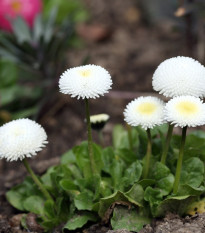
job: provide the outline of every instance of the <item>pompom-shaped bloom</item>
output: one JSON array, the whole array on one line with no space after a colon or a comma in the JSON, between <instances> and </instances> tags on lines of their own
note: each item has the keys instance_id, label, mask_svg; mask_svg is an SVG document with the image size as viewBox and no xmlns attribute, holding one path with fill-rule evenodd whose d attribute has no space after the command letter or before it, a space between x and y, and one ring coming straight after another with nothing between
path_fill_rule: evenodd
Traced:
<instances>
[{"instance_id":1,"label":"pompom-shaped bloom","mask_svg":"<svg viewBox=\"0 0 205 233\"><path fill-rule=\"evenodd\" d=\"M94 115L90 116L91 128L95 130L102 130L109 119L110 118L108 114L96 114L98 115Z\"/></svg>"},{"instance_id":2,"label":"pompom-shaped bloom","mask_svg":"<svg viewBox=\"0 0 205 233\"><path fill-rule=\"evenodd\" d=\"M21 16L27 22L30 27L32 27L36 15L42 11L42 0L1 0L0 3L0 28L10 31L12 30L11 24L8 18L14 19L18 16Z\"/></svg>"},{"instance_id":3,"label":"pompom-shaped bloom","mask_svg":"<svg viewBox=\"0 0 205 233\"><path fill-rule=\"evenodd\" d=\"M203 125L205 124L205 104L199 98L192 96L179 96L170 100L165 106L165 119L172 124L175 124L175 126L185 127L186 126L193 127Z\"/></svg>"},{"instance_id":4,"label":"pompom-shaped bloom","mask_svg":"<svg viewBox=\"0 0 205 233\"><path fill-rule=\"evenodd\" d=\"M8 160L9 161L14 161L19 159L21 160L25 158L26 157L31 157L37 154L36 153L36 152L41 151L44 146L48 143L47 140L47 136L45 130L37 123L36 122L29 119L18 119L20 120L15 120L5 124L4 125L0 127L0 158L4 158Z\"/></svg>"},{"instance_id":5,"label":"pompom-shaped bloom","mask_svg":"<svg viewBox=\"0 0 205 233\"><path fill-rule=\"evenodd\" d=\"M154 74L152 84L155 91L159 91L159 93L164 95L167 97L173 97L177 96L188 95L198 97L205 97L205 67L195 60L191 58L187 57L182 57L178 56L178 57L171 58L166 60L159 65Z\"/></svg>"},{"instance_id":6,"label":"pompom-shaped bloom","mask_svg":"<svg viewBox=\"0 0 205 233\"><path fill-rule=\"evenodd\" d=\"M149 96L147 97L140 97L130 102L126 107L124 112L125 120L129 125L134 126L139 126L137 125L143 126L141 127L145 129L149 128L152 128L157 125L160 125L164 123L164 102L159 99L160 98L154 97Z\"/></svg>"},{"instance_id":7,"label":"pompom-shaped bloom","mask_svg":"<svg viewBox=\"0 0 205 233\"><path fill-rule=\"evenodd\" d=\"M60 91L65 94L69 94L72 96L70 97L75 97L85 99L94 98L94 99L107 93L110 88L111 88L112 82L110 74L103 68L99 66L93 65L84 65L86 66L82 66L69 69L62 74L60 79L59 82Z\"/></svg>"}]
</instances>

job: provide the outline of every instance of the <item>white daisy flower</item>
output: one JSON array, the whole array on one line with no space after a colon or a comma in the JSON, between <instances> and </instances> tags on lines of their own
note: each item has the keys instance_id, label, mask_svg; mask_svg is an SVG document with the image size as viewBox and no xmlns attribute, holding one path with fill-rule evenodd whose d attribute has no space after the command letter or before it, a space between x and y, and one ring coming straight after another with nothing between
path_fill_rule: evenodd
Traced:
<instances>
[{"instance_id":1,"label":"white daisy flower","mask_svg":"<svg viewBox=\"0 0 205 233\"><path fill-rule=\"evenodd\" d=\"M108 92L109 89L111 89L112 82L111 77L107 70L106 70L100 66L94 65L84 65L86 66L82 66L73 68L67 70L62 74L60 79L59 82L60 92L71 95L71 97L75 97L85 99L94 98L94 99L103 95Z\"/></svg>"},{"instance_id":2,"label":"white daisy flower","mask_svg":"<svg viewBox=\"0 0 205 233\"><path fill-rule=\"evenodd\" d=\"M205 97L205 67L195 60L191 58L187 57L182 57L178 56L178 57L171 58L166 60L159 65L154 74L152 83L154 91L159 91L159 93L164 95L167 97L172 97L185 95L189 95L197 97Z\"/></svg>"},{"instance_id":3,"label":"white daisy flower","mask_svg":"<svg viewBox=\"0 0 205 233\"><path fill-rule=\"evenodd\" d=\"M96 130L100 130L104 128L105 124L106 124L110 117L108 114L96 114L98 115L94 115L90 116L91 128Z\"/></svg>"},{"instance_id":4,"label":"white daisy flower","mask_svg":"<svg viewBox=\"0 0 205 233\"><path fill-rule=\"evenodd\" d=\"M129 125L133 126L137 126L139 125L146 130L148 128L152 128L157 125L160 125L164 123L164 111L163 113L164 106L164 102L159 99L160 98L154 97L149 96L147 97L140 97L130 102L126 107L124 113L125 120Z\"/></svg>"},{"instance_id":5,"label":"white daisy flower","mask_svg":"<svg viewBox=\"0 0 205 233\"><path fill-rule=\"evenodd\" d=\"M171 99L165 106L165 119L172 124L175 124L175 126L186 127L184 126L193 127L199 126L205 124L205 104L199 98L192 96L181 96Z\"/></svg>"},{"instance_id":6,"label":"white daisy flower","mask_svg":"<svg viewBox=\"0 0 205 233\"><path fill-rule=\"evenodd\" d=\"M47 140L47 136L45 130L37 123L36 122L29 119L20 119L18 120L14 120L8 123L7 123L0 127L0 158L4 158L8 161L14 161L19 159L21 160L25 158L26 157L30 157L35 156L37 152L41 151L44 146L48 143Z\"/></svg>"}]
</instances>

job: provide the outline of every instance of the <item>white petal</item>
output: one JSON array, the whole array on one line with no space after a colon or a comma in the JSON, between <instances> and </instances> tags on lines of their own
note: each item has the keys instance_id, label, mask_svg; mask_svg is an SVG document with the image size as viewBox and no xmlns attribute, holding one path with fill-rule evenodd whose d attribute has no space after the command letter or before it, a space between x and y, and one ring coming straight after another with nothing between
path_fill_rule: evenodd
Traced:
<instances>
[{"instance_id":1,"label":"white petal","mask_svg":"<svg viewBox=\"0 0 205 233\"><path fill-rule=\"evenodd\" d=\"M178 57L171 58L166 60L159 65L154 74L152 83L154 91L159 91L159 93L164 95L167 97L173 97L177 96L188 95L198 97L205 97L205 67L195 60L191 58L187 57L182 57L178 56Z\"/></svg>"},{"instance_id":2,"label":"white petal","mask_svg":"<svg viewBox=\"0 0 205 233\"><path fill-rule=\"evenodd\" d=\"M159 99L159 98L149 96L147 97L140 97L130 102L126 107L124 111L125 120L129 125L134 126L139 126L137 125L143 126L141 127L145 129L149 128L152 128L157 125L160 125L164 123L164 110L163 112L164 106L164 102Z\"/></svg>"},{"instance_id":3,"label":"white petal","mask_svg":"<svg viewBox=\"0 0 205 233\"><path fill-rule=\"evenodd\" d=\"M15 120L5 124L4 125L0 127L0 158L4 158L8 160L9 161L14 161L19 159L21 160L25 158L26 157L31 157L36 155L36 152L41 151L43 147L47 144L47 135L44 129L37 123L36 122L29 119L18 119L20 120Z\"/></svg>"},{"instance_id":4,"label":"white petal","mask_svg":"<svg viewBox=\"0 0 205 233\"><path fill-rule=\"evenodd\" d=\"M112 82L111 77L107 70L99 66L93 65L84 65L86 66L82 66L69 69L64 72L61 76L59 82L60 91L65 94L70 94L72 98L73 97L77 97L77 99L94 98L94 99L104 95L104 94L108 92L109 89L111 89Z\"/></svg>"}]
</instances>

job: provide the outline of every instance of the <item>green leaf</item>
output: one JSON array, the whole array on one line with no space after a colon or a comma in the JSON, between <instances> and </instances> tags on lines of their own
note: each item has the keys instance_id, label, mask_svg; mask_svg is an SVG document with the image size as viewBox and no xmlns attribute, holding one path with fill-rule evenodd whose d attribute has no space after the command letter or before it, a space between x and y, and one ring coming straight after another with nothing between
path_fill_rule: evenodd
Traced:
<instances>
[{"instance_id":1,"label":"green leaf","mask_svg":"<svg viewBox=\"0 0 205 233\"><path fill-rule=\"evenodd\" d=\"M0 89L0 96L1 102L1 106L5 106L5 105L9 104L18 98L19 98L19 95L18 95L20 88L20 86L14 85L16 86L12 86L5 88Z\"/></svg>"},{"instance_id":2,"label":"green leaf","mask_svg":"<svg viewBox=\"0 0 205 233\"><path fill-rule=\"evenodd\" d=\"M42 198L38 196L31 196L27 198L26 198L23 203L23 205L24 209L28 211L29 212L35 213L36 214L43 215L44 211L44 204L45 200Z\"/></svg>"},{"instance_id":3,"label":"green leaf","mask_svg":"<svg viewBox=\"0 0 205 233\"><path fill-rule=\"evenodd\" d=\"M174 176L173 174L169 174L169 175L157 181L156 185L161 191L161 195L165 196L166 195L167 195L172 191L174 182Z\"/></svg>"},{"instance_id":4,"label":"green leaf","mask_svg":"<svg viewBox=\"0 0 205 233\"><path fill-rule=\"evenodd\" d=\"M137 184L134 184L131 189L127 192L126 191L125 195L131 203L135 203L135 201L138 206L138 202L142 207L143 203L144 195L144 191L141 185Z\"/></svg>"},{"instance_id":5,"label":"green leaf","mask_svg":"<svg viewBox=\"0 0 205 233\"><path fill-rule=\"evenodd\" d=\"M136 161L137 157L135 153L129 149L123 148L125 149L117 149L116 152L117 156L122 159L125 163L129 165L134 162Z\"/></svg>"},{"instance_id":6,"label":"green leaf","mask_svg":"<svg viewBox=\"0 0 205 233\"><path fill-rule=\"evenodd\" d=\"M44 34L44 39L45 43L49 43L52 37L53 32L54 28L54 24L56 19L58 9L55 7L54 7L50 10L49 15L49 17L47 21L45 26L43 36Z\"/></svg>"},{"instance_id":7,"label":"green leaf","mask_svg":"<svg viewBox=\"0 0 205 233\"><path fill-rule=\"evenodd\" d=\"M42 183L48 187L49 185L51 187L52 186L51 173L53 173L55 170L55 166L53 166L49 168L48 169L45 174L41 177L41 181L44 182Z\"/></svg>"},{"instance_id":8,"label":"green leaf","mask_svg":"<svg viewBox=\"0 0 205 233\"><path fill-rule=\"evenodd\" d=\"M51 0L47 1L44 2L46 2L44 12L47 18L52 8L54 7L58 7L59 8L59 12L57 16L57 22L61 23L63 20L69 16L69 20L70 19L75 22L84 21L88 19L88 13L81 0L70 0L65 2L64 0Z\"/></svg>"},{"instance_id":9,"label":"green leaf","mask_svg":"<svg viewBox=\"0 0 205 233\"><path fill-rule=\"evenodd\" d=\"M132 191L131 191L127 193L123 193L119 191L118 191L111 195L107 197L103 198L102 197L97 205L95 205L95 211L97 210L100 217L103 218L105 213L107 210L113 203L122 201L123 202L127 202L129 206L130 202L131 203L137 206L142 207L141 203L137 201L141 201L142 189L139 188L139 186L135 188L138 190L139 190L139 197L137 197L138 192L137 191L135 196L138 198L135 201Z\"/></svg>"},{"instance_id":10,"label":"green leaf","mask_svg":"<svg viewBox=\"0 0 205 233\"><path fill-rule=\"evenodd\" d=\"M194 135L198 137L199 138L205 139L205 132L202 130L196 130L190 133L192 134L189 135Z\"/></svg>"},{"instance_id":11,"label":"green leaf","mask_svg":"<svg viewBox=\"0 0 205 233\"><path fill-rule=\"evenodd\" d=\"M189 185L185 184L183 185L179 185L178 192L177 191L177 196L186 196L184 195L191 196L200 196L204 191L205 193L205 187L203 186L197 187L193 187Z\"/></svg>"},{"instance_id":12,"label":"green leaf","mask_svg":"<svg viewBox=\"0 0 205 233\"><path fill-rule=\"evenodd\" d=\"M102 194L102 197L110 196L112 193L112 185L111 178L105 178L107 177L103 178L102 178L100 182L100 185L99 190L100 188L99 192L101 196Z\"/></svg>"},{"instance_id":13,"label":"green leaf","mask_svg":"<svg viewBox=\"0 0 205 233\"><path fill-rule=\"evenodd\" d=\"M108 148L103 149L102 154L102 159L103 165L102 170L108 173L109 174L111 174L111 168L112 164L115 159L115 155L114 150L110 147L106 147Z\"/></svg>"},{"instance_id":14,"label":"green leaf","mask_svg":"<svg viewBox=\"0 0 205 233\"><path fill-rule=\"evenodd\" d=\"M25 118L29 117L33 115L38 111L39 107L40 106L34 106L34 107L23 109L25 110L18 111L12 114L12 118L15 119Z\"/></svg>"},{"instance_id":15,"label":"green leaf","mask_svg":"<svg viewBox=\"0 0 205 233\"><path fill-rule=\"evenodd\" d=\"M157 182L153 179L143 179L139 181L138 184L140 184L143 188L144 189L149 186L153 185Z\"/></svg>"},{"instance_id":16,"label":"green leaf","mask_svg":"<svg viewBox=\"0 0 205 233\"><path fill-rule=\"evenodd\" d=\"M54 219L56 216L55 207L55 203L53 201L49 200L47 200L44 205L44 210L43 210L45 214L48 218Z\"/></svg>"},{"instance_id":17,"label":"green leaf","mask_svg":"<svg viewBox=\"0 0 205 233\"><path fill-rule=\"evenodd\" d=\"M13 85L8 87L0 89L0 92L1 106L4 106L18 100L22 100L20 101L27 99L34 99L38 98L41 92L42 91L38 88L33 89L33 88L25 86Z\"/></svg>"},{"instance_id":18,"label":"green leaf","mask_svg":"<svg viewBox=\"0 0 205 233\"><path fill-rule=\"evenodd\" d=\"M153 177L156 181L155 186L155 190L158 190L160 193L159 197L160 196L162 197L169 194L172 190L174 182L174 175L172 174L167 166L159 162L156 162L153 169ZM159 198L158 196L157 200Z\"/></svg>"},{"instance_id":19,"label":"green leaf","mask_svg":"<svg viewBox=\"0 0 205 233\"><path fill-rule=\"evenodd\" d=\"M113 134L112 137L113 141L113 145L115 149L130 149L129 141L128 138L128 134L127 130L124 129L122 125L116 125L113 130ZM131 132L132 134L132 141L134 142L133 146L134 148L138 146L139 141L138 140L138 134L137 132L133 127Z\"/></svg>"},{"instance_id":20,"label":"green leaf","mask_svg":"<svg viewBox=\"0 0 205 233\"><path fill-rule=\"evenodd\" d=\"M74 200L75 205L78 210L92 210L93 204L93 195L89 192L85 192L87 191L83 192L76 196Z\"/></svg>"},{"instance_id":21,"label":"green leaf","mask_svg":"<svg viewBox=\"0 0 205 233\"><path fill-rule=\"evenodd\" d=\"M21 219L21 226L28 231L29 231L28 226L27 228L27 223L26 219L27 215L25 214L24 213Z\"/></svg>"},{"instance_id":22,"label":"green leaf","mask_svg":"<svg viewBox=\"0 0 205 233\"><path fill-rule=\"evenodd\" d=\"M18 57L17 57L11 52L6 49L2 48L0 48L0 56L3 57L4 57L4 59L9 61L10 62L18 63L20 61Z\"/></svg>"},{"instance_id":23,"label":"green leaf","mask_svg":"<svg viewBox=\"0 0 205 233\"><path fill-rule=\"evenodd\" d=\"M138 159L142 159L146 153L147 147L147 135L145 130L140 127L136 127L139 137L139 145L140 145L138 149Z\"/></svg>"},{"instance_id":24,"label":"green leaf","mask_svg":"<svg viewBox=\"0 0 205 233\"><path fill-rule=\"evenodd\" d=\"M201 184L204 178L204 164L200 159L196 157L193 157L189 159L185 161L184 161L182 170L181 174L180 185L187 184L193 187L199 187Z\"/></svg>"},{"instance_id":25,"label":"green leaf","mask_svg":"<svg viewBox=\"0 0 205 233\"><path fill-rule=\"evenodd\" d=\"M153 170L153 175L154 179L159 180L169 175L170 173L170 172L169 168L165 165L159 162L157 162L154 167Z\"/></svg>"},{"instance_id":26,"label":"green leaf","mask_svg":"<svg viewBox=\"0 0 205 233\"><path fill-rule=\"evenodd\" d=\"M16 65L11 62L4 60L0 60L0 88L2 88L10 86L16 84L16 83L18 76L18 70Z\"/></svg>"},{"instance_id":27,"label":"green leaf","mask_svg":"<svg viewBox=\"0 0 205 233\"><path fill-rule=\"evenodd\" d=\"M61 156L61 163L64 164L71 163L75 163L76 161L75 154L74 154L72 149L68 151Z\"/></svg>"},{"instance_id":28,"label":"green leaf","mask_svg":"<svg viewBox=\"0 0 205 233\"><path fill-rule=\"evenodd\" d=\"M60 186L66 191L74 190L78 190L78 186L75 184L74 183L74 182L68 179L64 179L60 181Z\"/></svg>"},{"instance_id":29,"label":"green leaf","mask_svg":"<svg viewBox=\"0 0 205 233\"><path fill-rule=\"evenodd\" d=\"M137 162L132 163L125 171L123 178L124 186L126 187L132 185L136 182L139 181L140 178L142 173L142 167L139 161L135 161Z\"/></svg>"},{"instance_id":30,"label":"green leaf","mask_svg":"<svg viewBox=\"0 0 205 233\"><path fill-rule=\"evenodd\" d=\"M64 231L65 229L72 230L77 230L75 229L80 228L82 227L89 221L95 222L97 219L96 215L95 215L92 213L88 212L84 212L84 213L75 214L72 218L68 220L68 221L65 225L63 229Z\"/></svg>"},{"instance_id":31,"label":"green leaf","mask_svg":"<svg viewBox=\"0 0 205 233\"><path fill-rule=\"evenodd\" d=\"M73 153L75 154L76 158L76 162L82 172L83 172L84 176L84 177L88 178L92 176L92 173L89 155L88 152L88 143L86 142L84 142L80 145L73 148ZM103 166L102 158L102 151L101 147L93 143L93 155L95 162L96 168L97 166L97 170L100 174L100 172Z\"/></svg>"},{"instance_id":32,"label":"green leaf","mask_svg":"<svg viewBox=\"0 0 205 233\"><path fill-rule=\"evenodd\" d=\"M161 217L165 216L167 212L175 213L179 214L181 216L186 212L187 208L187 206L195 200L196 200L196 197L193 197L185 195L185 196L170 197L166 199L159 203L157 207L152 213L154 217Z\"/></svg>"},{"instance_id":33,"label":"green leaf","mask_svg":"<svg viewBox=\"0 0 205 233\"><path fill-rule=\"evenodd\" d=\"M14 18L16 19L12 21L12 23L13 31L19 43L21 44L25 42L31 43L32 40L30 31L29 27L23 18L22 18L18 16L18 17Z\"/></svg>"},{"instance_id":34,"label":"green leaf","mask_svg":"<svg viewBox=\"0 0 205 233\"><path fill-rule=\"evenodd\" d=\"M135 208L129 209L126 208L121 206L117 206L114 210L112 220L111 218L111 223L113 230L124 229L131 231L137 232L141 230L142 229L144 225L149 224L151 221L148 217L141 215L139 211Z\"/></svg>"},{"instance_id":35,"label":"green leaf","mask_svg":"<svg viewBox=\"0 0 205 233\"><path fill-rule=\"evenodd\" d=\"M42 195L40 191L36 185L34 184L32 179L30 178L32 177L27 177L22 184L20 184L12 188L6 193L6 197L10 204L14 206L16 208L23 211L25 210L24 205L24 200L28 197L32 196L33 195L37 195L41 197L42 199Z\"/></svg>"},{"instance_id":36,"label":"green leaf","mask_svg":"<svg viewBox=\"0 0 205 233\"><path fill-rule=\"evenodd\" d=\"M156 203L157 203L162 200L162 196L160 191L159 189L155 189L149 186L148 186L145 191L144 195L144 199L147 201L149 201L151 206Z\"/></svg>"},{"instance_id":37,"label":"green leaf","mask_svg":"<svg viewBox=\"0 0 205 233\"><path fill-rule=\"evenodd\" d=\"M16 191L13 187L11 190L10 190L6 193L6 197L9 203L17 209L21 210L21 211L25 210L23 205L24 197L21 193L17 192ZM21 186L20 184L19 187Z\"/></svg>"},{"instance_id":38,"label":"green leaf","mask_svg":"<svg viewBox=\"0 0 205 233\"><path fill-rule=\"evenodd\" d=\"M71 208L73 207L70 207L74 204L72 203L71 202L68 206L69 198L70 197L61 196L63 197L58 197L56 200L56 205L57 215L61 220L62 221L67 221L68 216L73 214Z\"/></svg>"},{"instance_id":39,"label":"green leaf","mask_svg":"<svg viewBox=\"0 0 205 233\"><path fill-rule=\"evenodd\" d=\"M124 187L122 182L123 172L125 168L125 165L123 161L119 160L115 160L112 165L111 168L111 175L113 182L113 186L114 190L120 190Z\"/></svg>"},{"instance_id":40,"label":"green leaf","mask_svg":"<svg viewBox=\"0 0 205 233\"><path fill-rule=\"evenodd\" d=\"M33 37L35 42L38 43L43 35L44 32L43 25L42 15L40 14L38 14L35 18L33 28Z\"/></svg>"},{"instance_id":41,"label":"green leaf","mask_svg":"<svg viewBox=\"0 0 205 233\"><path fill-rule=\"evenodd\" d=\"M184 151L184 161L192 157L196 157L196 156L200 158L204 163L205 161L205 139L202 137L197 135L197 133L193 133L195 134L191 134L186 137L186 141ZM181 137L177 135L174 135L172 139L172 146L178 150L180 143L180 139Z\"/></svg>"}]
</instances>

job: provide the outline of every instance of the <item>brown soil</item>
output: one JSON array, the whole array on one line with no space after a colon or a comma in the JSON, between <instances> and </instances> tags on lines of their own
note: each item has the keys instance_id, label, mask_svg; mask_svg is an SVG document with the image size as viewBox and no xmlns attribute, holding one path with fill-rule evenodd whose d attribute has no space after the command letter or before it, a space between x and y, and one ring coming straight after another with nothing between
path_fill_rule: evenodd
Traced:
<instances>
[{"instance_id":1,"label":"brown soil","mask_svg":"<svg viewBox=\"0 0 205 233\"><path fill-rule=\"evenodd\" d=\"M180 55L189 55L186 45L183 31L172 30L172 19L170 19L170 23L164 24L163 21L154 26L148 23L144 13L136 0L114 0L110 1L98 0L84 0L85 4L91 12L91 20L86 24L78 26L78 32L85 40L85 46L80 49L71 49L68 53L68 67L77 66L87 57L89 57L89 63L93 63L104 67L111 73L113 80L113 90L103 98L91 101L91 113L95 114L104 112L109 114L111 118L104 131L106 144L111 144L111 134L114 123L123 123L123 117L122 113L125 106L130 100L141 95L154 94L152 91L151 79L154 71L160 62L169 57ZM57 164L61 155L73 146L86 139L86 133L84 121L84 103L75 99L60 94L56 91L55 101L48 104L48 108L40 120L40 122L45 128L48 134L49 140L49 146L36 157L30 161L33 168L38 174L42 174L49 166ZM1 160L0 165L0 232L24 232L19 226L19 218L18 211L11 207L5 199L5 192L14 185L22 181L26 174L26 171L20 162L7 163ZM169 215L163 220L158 220L147 226L140 233L154 232L159 233L205 232L204 223L205 219L205 215L196 216L191 218L180 219L178 216ZM112 233L116 232L123 233L127 231L112 231L108 226L94 225L90 229L84 230L84 233L100 233L107 232ZM88 32L94 35L86 35L87 27L91 27ZM94 132L94 141L98 140ZM41 232L36 228L34 232ZM55 230L56 233L61 231Z\"/></svg>"}]
</instances>

